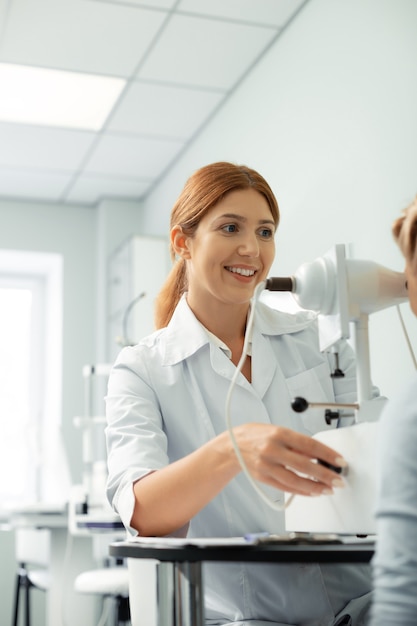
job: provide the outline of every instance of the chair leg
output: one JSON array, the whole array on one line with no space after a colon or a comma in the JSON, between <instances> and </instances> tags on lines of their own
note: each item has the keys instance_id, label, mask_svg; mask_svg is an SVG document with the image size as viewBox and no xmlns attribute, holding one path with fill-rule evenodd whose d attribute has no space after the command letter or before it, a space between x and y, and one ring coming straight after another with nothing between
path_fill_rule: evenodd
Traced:
<instances>
[{"instance_id":1,"label":"chair leg","mask_svg":"<svg viewBox=\"0 0 417 626\"><path fill-rule=\"evenodd\" d=\"M112 602L114 611L114 626L119 626L119 606L118 597L116 597L114 602Z\"/></svg>"},{"instance_id":2,"label":"chair leg","mask_svg":"<svg viewBox=\"0 0 417 626\"><path fill-rule=\"evenodd\" d=\"M120 596L116 596L116 608L117 606L116 615L116 619L115 626L119 626L122 623L130 623L130 606L128 597Z\"/></svg>"},{"instance_id":3,"label":"chair leg","mask_svg":"<svg viewBox=\"0 0 417 626\"><path fill-rule=\"evenodd\" d=\"M12 626L18 626L19 604L21 587L22 585L21 575L19 571L16 577L15 598L13 616Z\"/></svg>"},{"instance_id":4,"label":"chair leg","mask_svg":"<svg viewBox=\"0 0 417 626\"><path fill-rule=\"evenodd\" d=\"M30 587L32 586L28 578L24 565L21 565L18 573L16 578L16 582L15 599L13 615L13 626L18 626L19 611L21 598L23 596L20 594L24 593L25 607L24 622L25 626L30 626Z\"/></svg>"}]
</instances>

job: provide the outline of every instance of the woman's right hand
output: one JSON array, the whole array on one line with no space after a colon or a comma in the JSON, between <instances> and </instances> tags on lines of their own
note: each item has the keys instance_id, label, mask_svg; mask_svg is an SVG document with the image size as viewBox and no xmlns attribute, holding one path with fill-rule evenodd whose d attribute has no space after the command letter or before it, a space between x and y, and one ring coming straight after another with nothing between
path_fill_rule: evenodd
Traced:
<instances>
[{"instance_id":1,"label":"woman's right hand","mask_svg":"<svg viewBox=\"0 0 417 626\"><path fill-rule=\"evenodd\" d=\"M313 438L284 427L257 423L249 423L234 428L233 432L236 443L248 469L253 478L278 489L296 494L313 496L332 493L334 487L344 487L344 482L338 473L326 467L317 461L323 461L332 466L344 468L347 464L339 453ZM240 466L236 455L236 463Z\"/></svg>"},{"instance_id":2,"label":"woman's right hand","mask_svg":"<svg viewBox=\"0 0 417 626\"><path fill-rule=\"evenodd\" d=\"M229 431L225 431L188 455L164 467L145 476L134 484L135 506L131 524L142 535L166 535L180 530L242 470L234 449ZM252 477L283 491L304 495L317 495L331 493L334 487L343 485L343 481L337 474L318 463L318 458L334 466L343 466L344 462L338 453L315 439L283 427L256 423L249 423L234 428L233 433L248 470Z\"/></svg>"}]
</instances>

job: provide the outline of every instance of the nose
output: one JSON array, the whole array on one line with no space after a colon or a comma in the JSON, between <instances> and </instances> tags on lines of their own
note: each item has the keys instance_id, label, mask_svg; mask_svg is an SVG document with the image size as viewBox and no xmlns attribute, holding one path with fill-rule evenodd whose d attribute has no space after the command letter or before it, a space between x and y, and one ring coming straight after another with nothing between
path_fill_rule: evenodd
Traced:
<instances>
[{"instance_id":1,"label":"nose","mask_svg":"<svg viewBox=\"0 0 417 626\"><path fill-rule=\"evenodd\" d=\"M259 242L256 234L246 234L240 242L239 246L238 251L241 256L252 257L258 257L260 248L259 247Z\"/></svg>"}]
</instances>

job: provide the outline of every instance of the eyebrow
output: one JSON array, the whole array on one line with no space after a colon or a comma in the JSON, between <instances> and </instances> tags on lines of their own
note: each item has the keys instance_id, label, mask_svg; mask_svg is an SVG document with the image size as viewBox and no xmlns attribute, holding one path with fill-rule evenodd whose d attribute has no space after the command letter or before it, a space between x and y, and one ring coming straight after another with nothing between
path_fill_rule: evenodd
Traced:
<instances>
[{"instance_id":1,"label":"eyebrow","mask_svg":"<svg viewBox=\"0 0 417 626\"><path fill-rule=\"evenodd\" d=\"M217 219L221 219L225 218L232 219L243 222L247 222L247 218L242 216L238 214L230 213L225 213L218 217ZM275 227L275 223L273 219L262 219L257 223L262 224L271 224Z\"/></svg>"}]
</instances>

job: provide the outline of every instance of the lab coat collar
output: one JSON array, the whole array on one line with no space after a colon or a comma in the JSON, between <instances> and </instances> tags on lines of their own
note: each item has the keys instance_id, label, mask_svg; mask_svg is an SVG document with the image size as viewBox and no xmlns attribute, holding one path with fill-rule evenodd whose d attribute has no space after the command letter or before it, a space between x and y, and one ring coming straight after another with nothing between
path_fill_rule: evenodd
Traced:
<instances>
[{"instance_id":1,"label":"lab coat collar","mask_svg":"<svg viewBox=\"0 0 417 626\"><path fill-rule=\"evenodd\" d=\"M183 295L175 310L173 315L165 331L165 346L164 365L173 365L189 357L205 345L210 343L210 336L208 332L196 318L188 305L185 294ZM309 311L302 311L290 314L272 309L260 301L256 304L255 319L255 326L262 335L279 335L298 332L311 324L317 315Z\"/></svg>"},{"instance_id":2,"label":"lab coat collar","mask_svg":"<svg viewBox=\"0 0 417 626\"><path fill-rule=\"evenodd\" d=\"M262 302L257 302L255 314L255 325L262 334L267 335L279 335L295 333L300 331L311 325L317 318L317 314L312 311L303 310L293 313L288 313L274 309Z\"/></svg>"}]
</instances>

